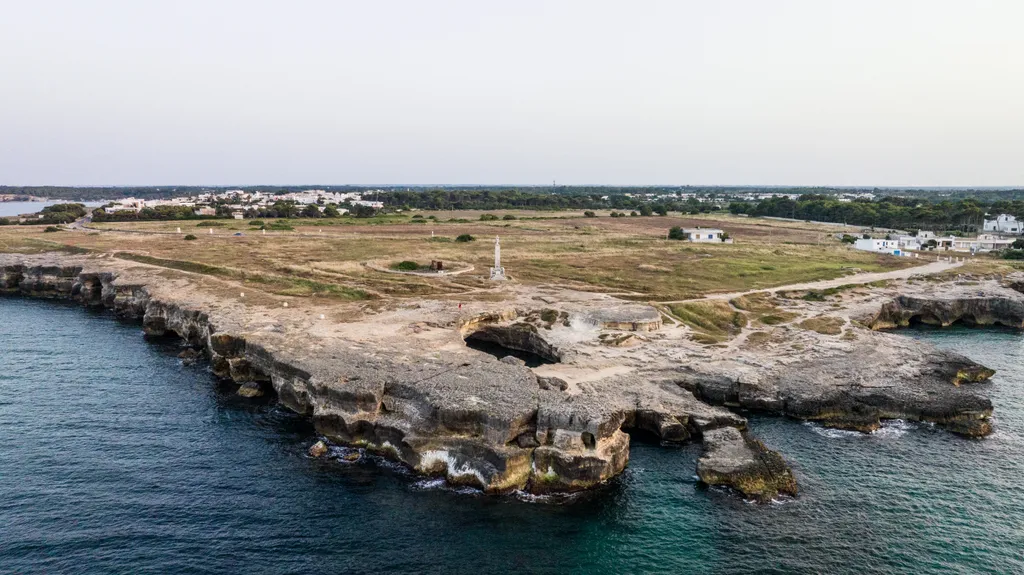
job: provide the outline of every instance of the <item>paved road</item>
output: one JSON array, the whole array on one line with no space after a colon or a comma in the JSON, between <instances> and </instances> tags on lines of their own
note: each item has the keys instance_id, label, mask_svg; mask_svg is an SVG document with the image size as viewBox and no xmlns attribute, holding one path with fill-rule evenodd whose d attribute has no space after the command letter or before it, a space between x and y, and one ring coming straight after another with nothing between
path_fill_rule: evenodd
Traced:
<instances>
[{"instance_id":1,"label":"paved road","mask_svg":"<svg viewBox=\"0 0 1024 575\"><path fill-rule=\"evenodd\" d=\"M765 292L817 290L852 284L865 284L879 281L905 279L916 276L928 275L938 273L961 266L963 264L945 261L933 262L924 265L888 272L862 273L830 280L784 285L771 288L757 289L739 292L711 294L700 298L663 302L658 303L670 304L712 300L728 300L750 294Z\"/></svg>"}]
</instances>

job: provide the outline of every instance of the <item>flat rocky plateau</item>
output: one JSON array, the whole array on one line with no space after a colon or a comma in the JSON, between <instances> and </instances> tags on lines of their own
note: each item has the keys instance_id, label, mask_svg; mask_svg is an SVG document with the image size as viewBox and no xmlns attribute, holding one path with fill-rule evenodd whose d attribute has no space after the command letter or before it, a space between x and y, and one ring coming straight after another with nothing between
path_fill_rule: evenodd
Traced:
<instances>
[{"instance_id":1,"label":"flat rocky plateau","mask_svg":"<svg viewBox=\"0 0 1024 575\"><path fill-rule=\"evenodd\" d=\"M703 441L705 450L696 471L705 484L726 486L753 500L768 501L780 494L797 495L797 480L782 457L751 435L739 410L754 410L819 422L826 426L870 432L885 419L925 421L969 437L989 435L992 404L981 392L992 371L964 357L900 335L878 331L920 322L941 325L956 323L1024 327L1024 299L1012 278L959 281L902 280L883 287L860 286L817 298L783 291L765 294L788 319L781 323L752 321L730 340L712 344L695 342L692 331L654 306L627 302L606 295L506 282L479 300L425 299L343 303L322 298L292 298L253 293L227 281L101 256L0 254L0 292L35 297L60 298L112 309L120 317L140 319L147 336L177 335L194 351L182 355L204 355L217 375L237 381L242 396L275 393L283 405L310 418L329 442L365 448L401 461L416 471L496 493L522 490L538 494L588 489L619 474L629 461L630 430L644 430L667 442ZM513 357L498 358L466 346L467 338L533 354L547 362L533 369ZM813 328L827 318L828 329Z\"/></svg>"}]
</instances>

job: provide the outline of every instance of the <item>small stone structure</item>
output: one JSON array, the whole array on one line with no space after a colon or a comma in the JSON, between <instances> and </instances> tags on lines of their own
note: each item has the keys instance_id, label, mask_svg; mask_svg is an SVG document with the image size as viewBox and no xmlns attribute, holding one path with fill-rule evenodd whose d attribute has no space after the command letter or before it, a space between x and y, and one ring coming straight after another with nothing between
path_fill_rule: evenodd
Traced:
<instances>
[{"instance_id":1,"label":"small stone structure","mask_svg":"<svg viewBox=\"0 0 1024 575\"><path fill-rule=\"evenodd\" d=\"M506 280L505 269L501 266L500 255L500 238L496 236L495 245L495 258L494 267L490 268L490 280Z\"/></svg>"}]
</instances>

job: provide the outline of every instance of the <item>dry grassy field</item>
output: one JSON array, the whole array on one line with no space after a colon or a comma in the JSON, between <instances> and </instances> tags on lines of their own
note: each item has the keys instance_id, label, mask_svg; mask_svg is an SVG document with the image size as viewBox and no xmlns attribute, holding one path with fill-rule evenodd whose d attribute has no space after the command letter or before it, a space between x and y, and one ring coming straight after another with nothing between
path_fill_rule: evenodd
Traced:
<instances>
[{"instance_id":1,"label":"dry grassy field","mask_svg":"<svg viewBox=\"0 0 1024 575\"><path fill-rule=\"evenodd\" d=\"M93 224L94 229L46 233L41 226L0 227L0 251L38 252L54 250L111 253L117 257L241 281L268 292L300 296L314 295L350 299L425 296L488 297L486 276L493 259L493 238L501 236L503 264L512 280L527 284L552 284L613 294L638 301L670 301L719 292L733 292L838 277L858 271L882 271L905 268L921 261L855 251L832 237L842 227L726 216L686 217L663 216L610 218L606 212L589 218L578 212L495 211L498 221L480 221L480 211L420 213L420 218L404 215L364 219L286 220L295 230L262 232L245 220L219 220L216 227L197 225L197 221ZM402 260L427 265L432 260L443 260L449 269L465 264L475 269L459 276L427 277L389 273L365 266L370 261L385 269ZM665 239L671 226L722 228L736 241L732 244L695 244ZM476 241L455 242L460 234L471 234ZM198 237L192 241L182 239L188 233ZM510 213L517 219L500 219Z\"/></svg>"}]
</instances>

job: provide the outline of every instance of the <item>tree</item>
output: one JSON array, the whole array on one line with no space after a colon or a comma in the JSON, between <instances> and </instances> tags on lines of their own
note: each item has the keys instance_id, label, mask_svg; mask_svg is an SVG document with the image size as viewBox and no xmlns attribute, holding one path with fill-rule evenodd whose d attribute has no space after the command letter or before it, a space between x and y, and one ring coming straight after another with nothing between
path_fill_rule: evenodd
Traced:
<instances>
[{"instance_id":1,"label":"tree","mask_svg":"<svg viewBox=\"0 0 1024 575\"><path fill-rule=\"evenodd\" d=\"M335 218L340 217L340 213L336 207L332 205L325 206L323 213L324 217L331 218Z\"/></svg>"},{"instance_id":2,"label":"tree","mask_svg":"<svg viewBox=\"0 0 1024 575\"><path fill-rule=\"evenodd\" d=\"M670 228L668 235L668 239L675 240L683 240L687 239L686 235L682 228L678 226Z\"/></svg>"},{"instance_id":3,"label":"tree","mask_svg":"<svg viewBox=\"0 0 1024 575\"><path fill-rule=\"evenodd\" d=\"M662 204L654 204L651 208L654 212L661 216L665 216L668 214L668 210L666 206Z\"/></svg>"},{"instance_id":4,"label":"tree","mask_svg":"<svg viewBox=\"0 0 1024 575\"><path fill-rule=\"evenodd\" d=\"M1011 245L1012 250L1013 249L1018 250L1024 249L1024 239L1016 239Z\"/></svg>"},{"instance_id":5,"label":"tree","mask_svg":"<svg viewBox=\"0 0 1024 575\"><path fill-rule=\"evenodd\" d=\"M364 205L355 205L352 211L355 217L360 218L368 218L372 217L376 214L376 210L372 207Z\"/></svg>"},{"instance_id":6,"label":"tree","mask_svg":"<svg viewBox=\"0 0 1024 575\"><path fill-rule=\"evenodd\" d=\"M653 211L650 205L646 204L642 204L639 208L639 212L641 216L652 216Z\"/></svg>"},{"instance_id":7,"label":"tree","mask_svg":"<svg viewBox=\"0 0 1024 575\"><path fill-rule=\"evenodd\" d=\"M307 204L301 212L301 216L307 218L321 218L321 213L316 204Z\"/></svg>"}]
</instances>

